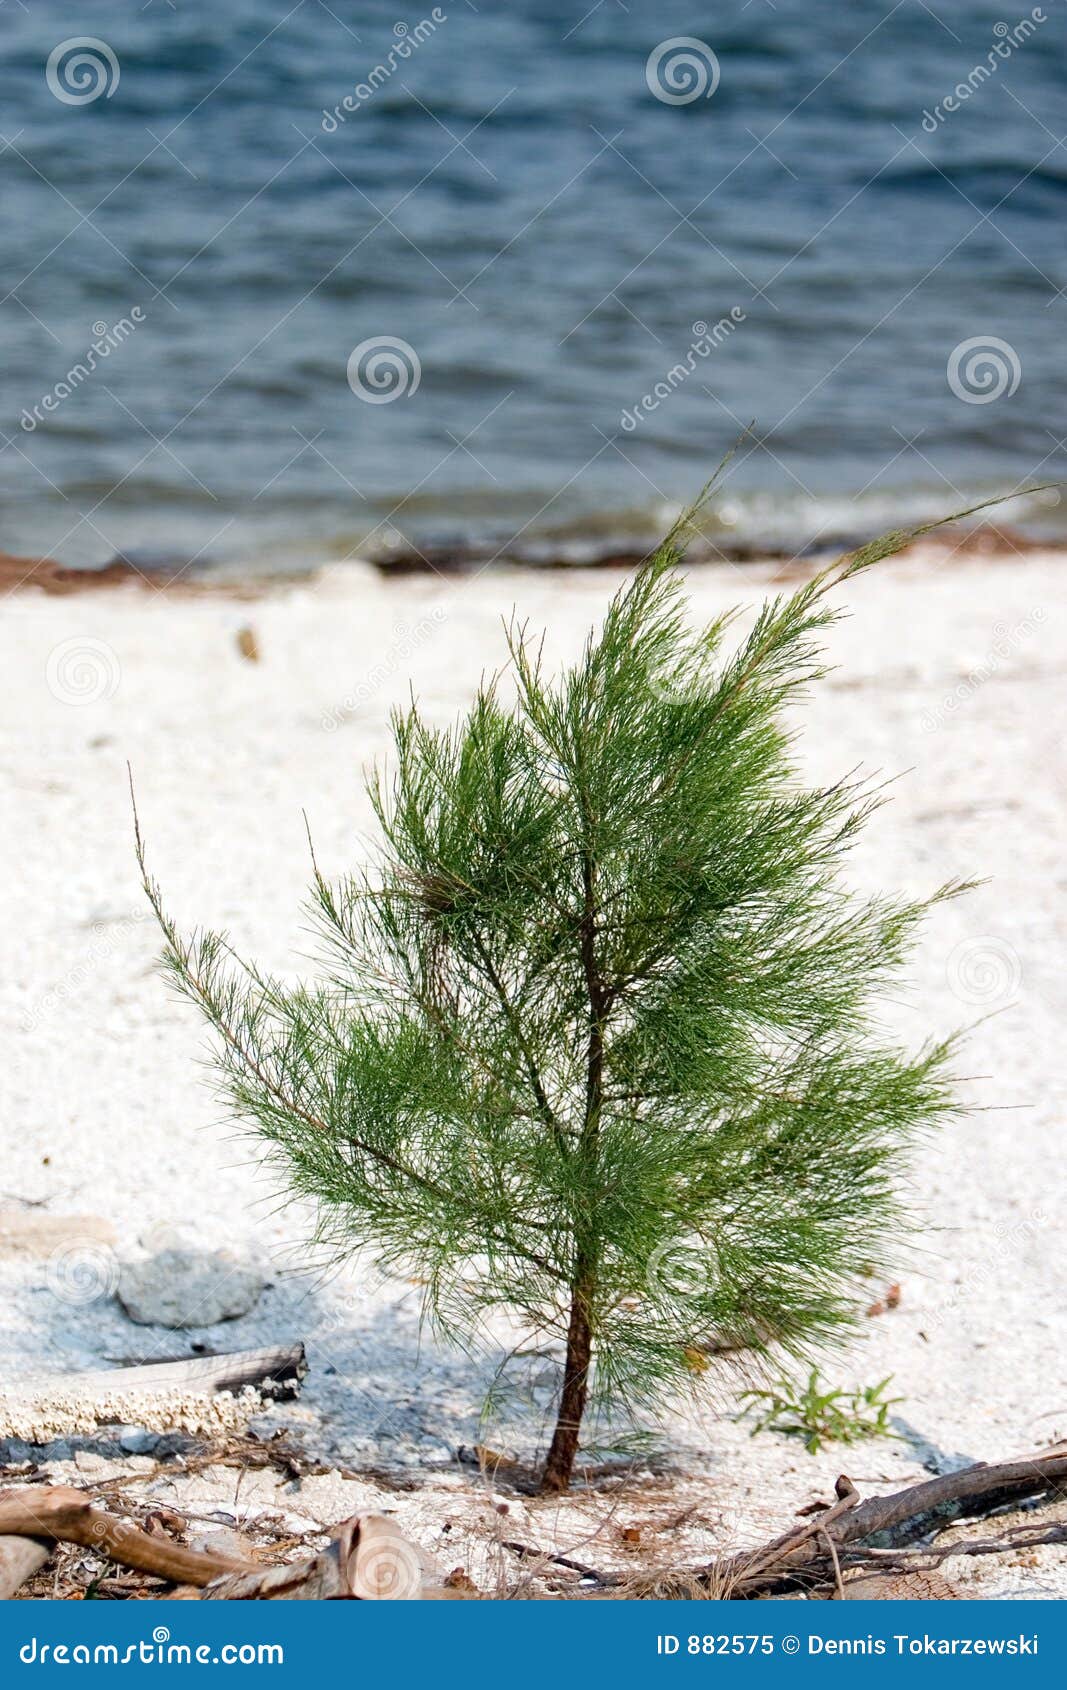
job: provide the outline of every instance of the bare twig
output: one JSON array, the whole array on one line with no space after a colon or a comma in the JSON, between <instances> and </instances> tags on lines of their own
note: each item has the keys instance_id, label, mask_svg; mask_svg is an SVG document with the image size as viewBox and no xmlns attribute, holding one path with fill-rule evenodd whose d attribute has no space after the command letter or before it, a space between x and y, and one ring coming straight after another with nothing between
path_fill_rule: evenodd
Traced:
<instances>
[{"instance_id":1,"label":"bare twig","mask_svg":"<svg viewBox=\"0 0 1067 1690\"><path fill-rule=\"evenodd\" d=\"M596 1570L567 1556L540 1549L512 1540L506 1540L503 1544L504 1548L524 1559L553 1564L577 1573L583 1578L593 1580L599 1584L604 1583L604 1575Z\"/></svg>"}]
</instances>

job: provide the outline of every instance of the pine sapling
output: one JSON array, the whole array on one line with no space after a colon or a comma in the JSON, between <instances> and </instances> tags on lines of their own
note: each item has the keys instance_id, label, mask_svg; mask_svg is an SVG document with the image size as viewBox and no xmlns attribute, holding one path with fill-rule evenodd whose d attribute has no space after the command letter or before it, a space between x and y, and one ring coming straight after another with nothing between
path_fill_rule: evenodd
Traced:
<instances>
[{"instance_id":1,"label":"pine sapling","mask_svg":"<svg viewBox=\"0 0 1067 1690\"><path fill-rule=\"evenodd\" d=\"M429 725L416 706L395 715L393 766L370 783L382 839L371 867L333 884L313 865L313 904L328 962L318 983L293 988L237 960L219 933L180 934L146 874L173 978L215 1029L218 1071L233 1108L272 1146L294 1190L318 1203L322 1239L344 1250L371 1248L380 1267L424 1283L426 1310L440 1332L471 1345L484 1316L503 1310L537 1341L559 1343L563 1366L542 1488L567 1489L590 1406L643 1412L677 1391L699 1389L719 1351L804 1356L850 1329L865 1276L891 1258L906 1218L897 1197L899 1162L914 1134L953 1110L945 1043L907 1055L878 1038L873 1007L906 956L927 903L851 895L840 881L840 861L881 796L860 780L809 788L799 780L783 715L824 672L819 640L838 615L831 593L914 536L889 534L761 608L749 633L731 650L729 615L694 633L686 625L679 528L619 593L575 665L553 678L524 626L509 629L510 670L482 686L464 719L447 731Z\"/></svg>"}]
</instances>

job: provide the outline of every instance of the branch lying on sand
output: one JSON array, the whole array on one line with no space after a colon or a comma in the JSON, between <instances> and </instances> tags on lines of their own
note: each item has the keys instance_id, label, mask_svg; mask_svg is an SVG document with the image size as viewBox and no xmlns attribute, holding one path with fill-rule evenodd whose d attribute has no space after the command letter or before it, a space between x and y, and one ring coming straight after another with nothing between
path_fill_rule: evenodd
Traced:
<instances>
[{"instance_id":1,"label":"branch lying on sand","mask_svg":"<svg viewBox=\"0 0 1067 1690\"><path fill-rule=\"evenodd\" d=\"M217 1553L190 1549L165 1536L146 1533L131 1522L97 1508L83 1492L64 1486L34 1486L0 1492L0 1543L7 1536L25 1536L50 1544L57 1539L97 1551L114 1561L172 1582L202 1587L224 1574L246 1570L250 1563Z\"/></svg>"},{"instance_id":2,"label":"branch lying on sand","mask_svg":"<svg viewBox=\"0 0 1067 1690\"><path fill-rule=\"evenodd\" d=\"M881 1572L926 1571L951 1555L996 1553L1059 1540L1066 1534L1060 1525L1027 1536L1024 1544L1015 1530L998 1539L950 1545L943 1552L923 1549L910 1554L900 1552L899 1546L920 1541L968 1517L986 1516L1007 1505L1043 1495L1067 1483L1067 1444L1011 1461L976 1465L888 1495L863 1501L845 1476L837 1481L838 1501L824 1512L758 1550L739 1554L675 1577L690 1590L696 1584L735 1597L748 1597L791 1584L808 1586L835 1582L835 1566ZM660 1583L659 1595L668 1595L672 1575Z\"/></svg>"},{"instance_id":3,"label":"branch lying on sand","mask_svg":"<svg viewBox=\"0 0 1067 1690\"><path fill-rule=\"evenodd\" d=\"M249 1385L266 1395L294 1397L308 1370L303 1343L286 1346L247 1350L214 1355L172 1359L153 1363L29 1380L22 1388L23 1394L43 1395L52 1389L67 1397L91 1398L119 1392L189 1392L201 1394L228 1392L236 1395Z\"/></svg>"},{"instance_id":4,"label":"branch lying on sand","mask_svg":"<svg viewBox=\"0 0 1067 1690\"><path fill-rule=\"evenodd\" d=\"M68 1487L35 1486L0 1493L0 1596L9 1597L45 1563L58 1540L92 1549L121 1565L162 1579L190 1594L202 1591L206 1599L304 1599L412 1600L422 1597L453 1598L457 1593L424 1581L423 1556L386 1517L374 1515L350 1518L335 1529L328 1549L306 1561L275 1566L183 1545L163 1534L149 1534L128 1520L105 1512L81 1492Z\"/></svg>"}]
</instances>

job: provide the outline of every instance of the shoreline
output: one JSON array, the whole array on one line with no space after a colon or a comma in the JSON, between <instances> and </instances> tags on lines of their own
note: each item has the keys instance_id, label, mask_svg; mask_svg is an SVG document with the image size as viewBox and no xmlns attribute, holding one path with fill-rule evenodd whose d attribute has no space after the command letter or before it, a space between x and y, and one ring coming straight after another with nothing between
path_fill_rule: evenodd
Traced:
<instances>
[{"instance_id":1,"label":"shoreline","mask_svg":"<svg viewBox=\"0 0 1067 1690\"><path fill-rule=\"evenodd\" d=\"M222 567L117 556L100 566L71 566L49 557L20 556L0 551L0 596L35 589L54 597L132 585L164 592L257 598L316 581L324 572L367 565L386 581L418 576L460 580L489 572L499 575L511 571L567 576L590 571L630 571L640 566L654 548L612 545L572 557L561 547L498 548L473 544L462 546L431 545L342 558L327 557L308 567L264 571L231 562ZM686 568L768 566L782 570L774 579L785 581L804 577L835 557L857 549L875 536L865 529L793 551L740 540L731 544L696 535L686 549ZM1067 537L1048 541L1006 524L982 523L970 525L953 524L920 536L897 555L905 558L920 549L940 558L981 559L998 562L1035 554L1067 554Z\"/></svg>"}]
</instances>

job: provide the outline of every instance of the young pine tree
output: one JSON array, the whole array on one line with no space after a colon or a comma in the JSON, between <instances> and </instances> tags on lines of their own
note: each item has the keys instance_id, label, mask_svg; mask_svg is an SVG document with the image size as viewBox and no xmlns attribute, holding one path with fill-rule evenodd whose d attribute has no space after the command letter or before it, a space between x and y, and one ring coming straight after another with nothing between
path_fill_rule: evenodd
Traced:
<instances>
[{"instance_id":1,"label":"young pine tree","mask_svg":"<svg viewBox=\"0 0 1067 1690\"><path fill-rule=\"evenodd\" d=\"M577 664L553 681L523 627L510 630L511 682L484 684L465 719L447 732L431 728L414 708L396 716L393 771L371 783L383 844L371 870L332 886L314 869L314 899L331 960L324 983L292 989L237 961L219 934L180 935L146 877L174 978L216 1031L219 1066L232 1105L280 1154L293 1188L319 1202L323 1237L424 1282L428 1313L445 1333L470 1341L484 1313L502 1309L564 1350L558 1417L542 1472L546 1491L566 1490L591 1402L643 1409L677 1388L699 1386L709 1356L721 1349L803 1353L848 1328L861 1275L897 1241L897 1162L913 1133L952 1109L943 1044L907 1056L877 1039L871 1001L896 973L926 905L849 896L838 879L840 860L879 798L858 783L808 789L797 779L782 711L822 674L819 637L836 616L830 592L912 536L890 534L762 609L736 651L723 653L728 616L693 635L685 623L678 530L619 594Z\"/></svg>"}]
</instances>

